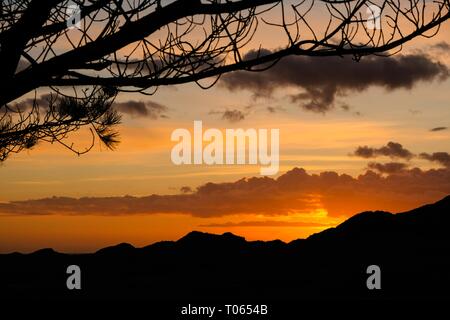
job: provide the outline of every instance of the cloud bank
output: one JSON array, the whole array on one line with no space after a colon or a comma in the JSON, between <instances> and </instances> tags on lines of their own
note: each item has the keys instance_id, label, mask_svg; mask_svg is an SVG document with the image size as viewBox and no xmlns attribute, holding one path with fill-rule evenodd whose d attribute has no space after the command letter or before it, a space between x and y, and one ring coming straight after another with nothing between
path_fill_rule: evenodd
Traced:
<instances>
[{"instance_id":1,"label":"cloud bank","mask_svg":"<svg viewBox=\"0 0 450 320\"><path fill-rule=\"evenodd\" d=\"M313 212L319 209L326 209L330 216L346 217L362 211L382 209L396 212L403 211L428 203L436 201L450 193L450 172L449 168L433 169L425 171L418 168L398 170L387 170L383 167L375 168L379 171L396 172L386 175L370 170L355 178L348 175L334 172L323 172L319 174L309 174L303 169L295 168L276 178L262 177L255 177L228 183L207 183L197 188L194 192L174 195L153 195L142 197L125 196L121 197L72 198L64 197L55 197L37 200L17 201L0 204L0 214L9 215L122 215L169 213L184 214L199 217L220 217L239 214L256 214L270 217Z\"/></svg>"}]
</instances>

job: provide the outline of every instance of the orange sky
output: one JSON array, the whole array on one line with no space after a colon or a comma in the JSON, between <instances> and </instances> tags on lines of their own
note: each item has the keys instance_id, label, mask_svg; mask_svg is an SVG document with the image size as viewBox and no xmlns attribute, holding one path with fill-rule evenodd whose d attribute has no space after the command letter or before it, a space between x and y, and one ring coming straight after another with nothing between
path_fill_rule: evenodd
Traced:
<instances>
[{"instance_id":1,"label":"orange sky","mask_svg":"<svg viewBox=\"0 0 450 320\"><path fill-rule=\"evenodd\" d=\"M176 128L192 129L193 119L203 119L205 127L230 128L279 128L281 149L280 176L295 167L305 168L309 174L331 171L356 177L365 172L369 160L348 155L361 145L380 147L391 141L399 142L414 153L448 151L450 134L448 130L430 133L431 127L446 126L450 115L447 106L450 81L438 84L422 84L413 91L402 90L388 93L376 88L346 99L360 115L340 110L333 111L325 115L308 113L275 98L269 101L255 102L258 106L240 123L229 123L209 111L227 108L244 108L255 101L244 93L230 95L220 87L205 92L186 86L175 89L164 89L153 100L169 105L168 119L138 119L127 117L120 129L122 142L117 151L111 152L97 147L89 154L78 157L55 145L42 144L32 150L14 156L0 167L1 202L63 196L69 197L142 196L153 194L168 195L179 194L181 187L188 186L193 189L206 183L234 182L244 177L259 177L259 166L174 166L170 160L171 147L170 134ZM421 197L411 194L414 201L383 201L378 197L375 203L370 204L366 198L345 197L331 206L345 207L346 215L331 217L325 214L315 220L324 226L271 226L239 226L240 222L252 221L285 220L305 221L305 219L285 214L277 217L242 214L211 218L192 217L188 214L175 214L119 216L82 215L68 216L60 215L0 217L0 251L32 251L44 246L71 252L90 251L120 242L128 242L140 246L160 240L177 239L192 230L220 233L230 231L244 236L248 239L270 239L279 238L285 241L305 237L337 223L354 213L368 209L400 211L412 208L417 205L438 200L442 193L434 193ZM414 157L411 161L411 167L418 166L424 170L442 167L435 163ZM281 106L284 110L271 115L263 109L268 105ZM72 139L81 144L86 142L80 134ZM230 223L239 224L211 227L205 225ZM380 162L389 162L390 158L385 158Z\"/></svg>"},{"instance_id":2,"label":"orange sky","mask_svg":"<svg viewBox=\"0 0 450 320\"><path fill-rule=\"evenodd\" d=\"M136 94L121 94L117 101L152 101L168 107L163 117L138 117L126 115L120 128L121 144L115 152L96 146L89 154L78 157L58 145L40 144L32 150L13 156L0 166L0 252L22 251L27 252L48 246L64 252L85 252L122 242L143 246L156 241L177 239L193 230L217 233L232 232L253 240L281 239L287 241L301 238L335 225L356 213L366 210L404 211L426 203L436 201L450 192L449 171L445 164L420 158L420 153L450 152L450 129L430 132L433 127L450 127L449 119L450 79L442 81L419 81L411 90L403 88L391 90L375 85L363 90L350 90L337 98L336 105L349 105L349 110L337 107L325 114L306 111L286 97L298 93L298 88L291 86L278 89L270 96L257 98L251 90L228 90L221 84L207 91L188 85L160 89L155 96L149 97ZM266 181L259 174L260 165L218 166L174 166L170 160L170 152L174 144L170 139L171 132L178 127L192 130L193 120L202 120L206 128L280 128L280 173ZM450 40L450 28L448 22L434 39L417 38L401 54L423 53L449 66L450 54L433 50L433 45ZM398 142L415 155L410 159L401 159L384 156L368 159L350 155L360 146L382 148L390 141ZM129 214L119 214L114 210L124 204L121 198L127 195L140 198L156 194L158 199L146 203L148 210L130 210ZM367 174L369 162L399 162L407 164L405 170L392 176L380 173ZM240 110L245 118L237 122L226 121L222 116L225 110ZM84 133L70 137L80 147L90 142ZM271 32L266 32L265 43L276 44L277 36ZM56 204L55 197L69 197L72 205ZM111 197L103 207L96 201L104 197ZM191 187L192 191L183 195L179 188ZM46 199L38 204L28 201L34 199ZM75 199L90 197L92 202Z\"/></svg>"}]
</instances>

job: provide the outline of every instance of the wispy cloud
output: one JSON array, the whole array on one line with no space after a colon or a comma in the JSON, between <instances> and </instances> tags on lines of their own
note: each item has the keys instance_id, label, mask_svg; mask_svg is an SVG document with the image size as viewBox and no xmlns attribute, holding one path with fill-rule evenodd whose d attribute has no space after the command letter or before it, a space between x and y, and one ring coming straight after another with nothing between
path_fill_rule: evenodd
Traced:
<instances>
[{"instance_id":1,"label":"wispy cloud","mask_svg":"<svg viewBox=\"0 0 450 320\"><path fill-rule=\"evenodd\" d=\"M227 110L219 111L210 111L209 115L210 114L214 115L215 114L220 115L222 120L225 120L229 122L234 123L239 122L245 119L248 114L248 112L244 112L240 110L236 109L225 109Z\"/></svg>"},{"instance_id":2,"label":"wispy cloud","mask_svg":"<svg viewBox=\"0 0 450 320\"><path fill-rule=\"evenodd\" d=\"M434 128L433 128L429 131L433 132L436 132L446 130L449 128L447 127L436 127Z\"/></svg>"},{"instance_id":3,"label":"wispy cloud","mask_svg":"<svg viewBox=\"0 0 450 320\"><path fill-rule=\"evenodd\" d=\"M442 41L433 45L432 48L433 49L437 50L442 51L448 52L450 49L450 44L444 41Z\"/></svg>"},{"instance_id":4,"label":"wispy cloud","mask_svg":"<svg viewBox=\"0 0 450 320\"><path fill-rule=\"evenodd\" d=\"M165 113L170 109L166 106L155 102L149 101L144 102L140 101L129 100L124 102L118 102L114 103L114 108L120 112L129 115L137 117L147 117L155 120L159 118L167 118L167 115Z\"/></svg>"}]
</instances>

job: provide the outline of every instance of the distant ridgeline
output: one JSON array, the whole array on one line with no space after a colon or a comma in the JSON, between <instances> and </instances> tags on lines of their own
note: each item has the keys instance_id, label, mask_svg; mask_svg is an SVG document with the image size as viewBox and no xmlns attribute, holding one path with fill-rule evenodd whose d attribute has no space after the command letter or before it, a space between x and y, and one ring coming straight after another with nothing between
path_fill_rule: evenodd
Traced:
<instances>
[{"instance_id":1,"label":"distant ridgeline","mask_svg":"<svg viewBox=\"0 0 450 320\"><path fill-rule=\"evenodd\" d=\"M135 248L127 243L102 249L93 254L71 255L58 253L48 248L28 255L14 253L0 256L0 294L2 299L25 301L29 299L90 300L120 299L158 301L233 301L318 300L322 299L361 300L450 299L450 243L448 239L450 220L450 196L438 202L405 213L367 212L356 215L337 227L329 229L303 240L297 240L287 243L278 240L267 242L249 242L230 233L220 235L192 232L175 242L161 242L142 248ZM381 278L381 290L370 290L367 285L368 269L372 265L379 266ZM68 289L69 275L67 269L70 265L79 267L81 274L80 288Z\"/></svg>"}]
</instances>

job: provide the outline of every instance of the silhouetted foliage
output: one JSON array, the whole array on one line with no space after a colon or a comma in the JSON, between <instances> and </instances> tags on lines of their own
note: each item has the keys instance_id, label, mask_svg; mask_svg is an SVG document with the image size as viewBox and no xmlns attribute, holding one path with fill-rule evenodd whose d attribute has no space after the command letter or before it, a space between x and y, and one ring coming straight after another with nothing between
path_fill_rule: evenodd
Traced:
<instances>
[{"instance_id":1,"label":"silhouetted foliage","mask_svg":"<svg viewBox=\"0 0 450 320\"><path fill-rule=\"evenodd\" d=\"M85 97L79 98L52 94L43 99L34 99L31 105L24 104L6 105L0 109L3 114L0 118L0 161L4 161L10 153L16 153L33 147L40 141L46 141L51 143L58 142L80 155L89 151L94 146L94 140L89 147L81 151L75 148L73 144L69 145L63 142L69 133L77 130L81 127L89 125L92 136L96 135L108 148L113 149L118 142L118 133L113 130L114 126L120 123L120 116L111 106L117 91L100 88L88 93Z\"/></svg>"}]
</instances>

